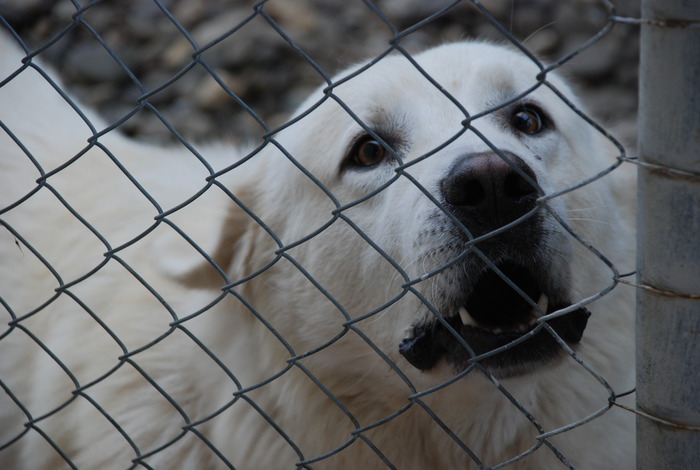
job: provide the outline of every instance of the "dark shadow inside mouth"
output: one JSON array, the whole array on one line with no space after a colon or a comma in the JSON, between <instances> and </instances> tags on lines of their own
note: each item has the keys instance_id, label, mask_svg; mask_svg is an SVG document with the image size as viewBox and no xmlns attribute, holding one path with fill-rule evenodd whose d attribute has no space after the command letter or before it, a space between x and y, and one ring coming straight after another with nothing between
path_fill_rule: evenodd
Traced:
<instances>
[{"instance_id":1,"label":"dark shadow inside mouth","mask_svg":"<svg viewBox=\"0 0 700 470\"><path fill-rule=\"evenodd\" d=\"M517 325L528 322L531 318L533 306L540 298L542 291L532 274L524 267L511 263L506 263L498 267L504 277L494 271L490 270L481 275L473 289L473 293L465 303L466 309L474 320L485 329L498 329L509 330L518 329ZM515 285L531 300L529 301L518 292L503 278L505 277Z\"/></svg>"},{"instance_id":2,"label":"dark shadow inside mouth","mask_svg":"<svg viewBox=\"0 0 700 470\"><path fill-rule=\"evenodd\" d=\"M413 337L403 339L398 350L412 365L421 370L431 370L442 357L459 372L467 368L473 357L485 354L508 345L526 335L526 339L480 361L498 377L518 375L557 358L563 350L554 335L544 327L534 332L537 327L536 318L544 314L549 314L570 306L570 302L558 300L560 295L548 292L546 288L539 285L539 276L523 266L512 263L505 263L497 267L502 275L490 270L482 274L475 284L469 297L447 309L443 321L433 318L414 324ZM546 322L560 338L569 345L574 345L581 340L590 313L583 307ZM522 293L517 292L504 278L507 277ZM536 304L547 311L541 311Z\"/></svg>"},{"instance_id":3,"label":"dark shadow inside mouth","mask_svg":"<svg viewBox=\"0 0 700 470\"><path fill-rule=\"evenodd\" d=\"M399 347L400 353L415 367L424 371L432 369L443 356L457 373L467 368L472 358L505 346L525 335L530 335L527 339L480 361L486 367L497 377L503 378L517 375L531 371L535 366L545 364L557 358L563 350L561 346L552 334L544 328L533 334L529 332L521 333L510 331L497 333L477 327L462 324L457 316L445 320L473 351L474 356L451 331L439 320L435 319L414 325L414 336L403 340ZM569 347L579 342L583 335L590 313L586 308L580 308L546 322Z\"/></svg>"}]
</instances>

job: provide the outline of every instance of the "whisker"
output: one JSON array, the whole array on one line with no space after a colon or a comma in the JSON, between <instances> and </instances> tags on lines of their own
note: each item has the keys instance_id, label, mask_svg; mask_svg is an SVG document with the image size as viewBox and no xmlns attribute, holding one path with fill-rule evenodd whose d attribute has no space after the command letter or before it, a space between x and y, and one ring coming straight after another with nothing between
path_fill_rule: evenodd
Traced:
<instances>
[{"instance_id":1,"label":"whisker","mask_svg":"<svg viewBox=\"0 0 700 470\"><path fill-rule=\"evenodd\" d=\"M585 218L577 217L575 218L569 218L570 223L571 222L581 221L588 222L592 222L610 226L612 225L612 223L605 221L597 219Z\"/></svg>"},{"instance_id":2,"label":"whisker","mask_svg":"<svg viewBox=\"0 0 700 470\"><path fill-rule=\"evenodd\" d=\"M545 29L557 23L557 21L553 21L549 23L544 25L533 32L525 38L522 42L524 44L528 42L533 36Z\"/></svg>"}]
</instances>

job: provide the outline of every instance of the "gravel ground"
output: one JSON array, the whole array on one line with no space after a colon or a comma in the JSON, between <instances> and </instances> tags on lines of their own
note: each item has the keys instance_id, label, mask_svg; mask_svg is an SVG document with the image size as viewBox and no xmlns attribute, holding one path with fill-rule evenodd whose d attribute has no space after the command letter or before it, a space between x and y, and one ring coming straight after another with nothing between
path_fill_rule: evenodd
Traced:
<instances>
[{"instance_id":1,"label":"gravel ground","mask_svg":"<svg viewBox=\"0 0 700 470\"><path fill-rule=\"evenodd\" d=\"M57 69L74 94L114 122L131 111L144 90L151 91L170 80L191 62L192 47L179 28L184 28L200 47L229 31L252 14L253 0L163 0L159 1L179 24L175 24L153 0L108 0L92 5L82 14L86 24L76 26L40 55ZM277 125L314 88L323 82L322 75L299 55L263 17L257 16L201 55L212 70L270 126ZM264 12L328 75L355 61L375 56L386 49L393 29L361 0L272 0L264 4ZM565 64L560 71L571 78L586 97L590 111L620 139L629 144L634 143L637 100L638 28L619 23L600 41ZM607 12L597 0L482 0L482 4L513 35L540 56L553 61L577 49L607 23ZM198 65L148 99L187 139L200 141L211 138L241 140L254 139L263 133L261 126ZM0 13L33 48L69 26L76 10L71 0L4 0L0 2ZM410 33L400 43L411 52L449 40L470 37L503 39L502 35L471 2L462 1L441 16ZM411 27L452 1L404 0L378 0L374 2L398 31ZM151 112L142 110L120 126L128 134L156 140L173 139L168 130ZM637 0L616 0L619 16L638 16ZM134 75L130 77L94 37L100 35Z\"/></svg>"}]
</instances>

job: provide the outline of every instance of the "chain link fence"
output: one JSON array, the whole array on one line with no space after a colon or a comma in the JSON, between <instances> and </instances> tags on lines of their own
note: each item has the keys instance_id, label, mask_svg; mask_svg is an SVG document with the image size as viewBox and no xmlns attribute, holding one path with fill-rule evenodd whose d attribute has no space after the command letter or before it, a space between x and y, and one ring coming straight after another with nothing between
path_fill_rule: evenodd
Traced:
<instances>
[{"instance_id":1,"label":"chain link fence","mask_svg":"<svg viewBox=\"0 0 700 470\"><path fill-rule=\"evenodd\" d=\"M32 2L1 7L4 39L0 85L4 193L0 204L3 328L0 332L0 467L12 468L630 468L634 461L633 371L633 290L627 286L634 269L632 215L610 205L633 200L633 186L623 186L633 165L624 145L635 137L627 108L635 108L633 87L622 104L611 101L636 81L636 74L618 63L636 55L633 47L614 57L606 37L631 45L637 28L608 1L558 2L369 2L185 2L156 0L121 2ZM489 68L470 84L488 96L482 109L472 109L438 70L451 68L458 55L435 66L421 50L440 41L473 35L499 40L509 48L505 67L528 86L499 95L499 69ZM603 87L609 92L590 105L616 124L621 140L592 118L556 74L583 76L583 88ZM554 164L538 153L555 132L565 136L553 156L572 148L593 153L590 161ZM471 44L480 51L464 71L467 75L504 49ZM492 222L481 207L490 197L513 207ZM530 144L497 134L509 126L540 141ZM227 144L200 144L211 139L247 141L249 150L242 153ZM330 70L368 56L366 63L334 77ZM460 161L483 162L499 181ZM470 156L447 167L440 163L463 152ZM540 63L533 51L552 58ZM488 185L504 185L492 195Z\"/></svg>"}]
</instances>

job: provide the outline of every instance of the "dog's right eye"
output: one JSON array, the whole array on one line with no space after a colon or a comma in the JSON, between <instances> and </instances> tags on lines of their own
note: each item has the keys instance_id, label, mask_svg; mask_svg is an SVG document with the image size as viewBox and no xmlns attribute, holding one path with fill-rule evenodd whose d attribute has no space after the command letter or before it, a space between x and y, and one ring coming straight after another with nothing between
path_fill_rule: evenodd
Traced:
<instances>
[{"instance_id":1,"label":"dog's right eye","mask_svg":"<svg viewBox=\"0 0 700 470\"><path fill-rule=\"evenodd\" d=\"M546 120L543 112L536 106L529 105L527 106L522 106L516 109L511 118L511 123L514 128L523 133L530 135L535 135L541 133L546 127Z\"/></svg>"},{"instance_id":2,"label":"dog's right eye","mask_svg":"<svg viewBox=\"0 0 700 470\"><path fill-rule=\"evenodd\" d=\"M353 164L360 167L371 167L380 163L385 159L387 152L386 148L379 142L368 136L357 142L354 147L351 156Z\"/></svg>"}]
</instances>

